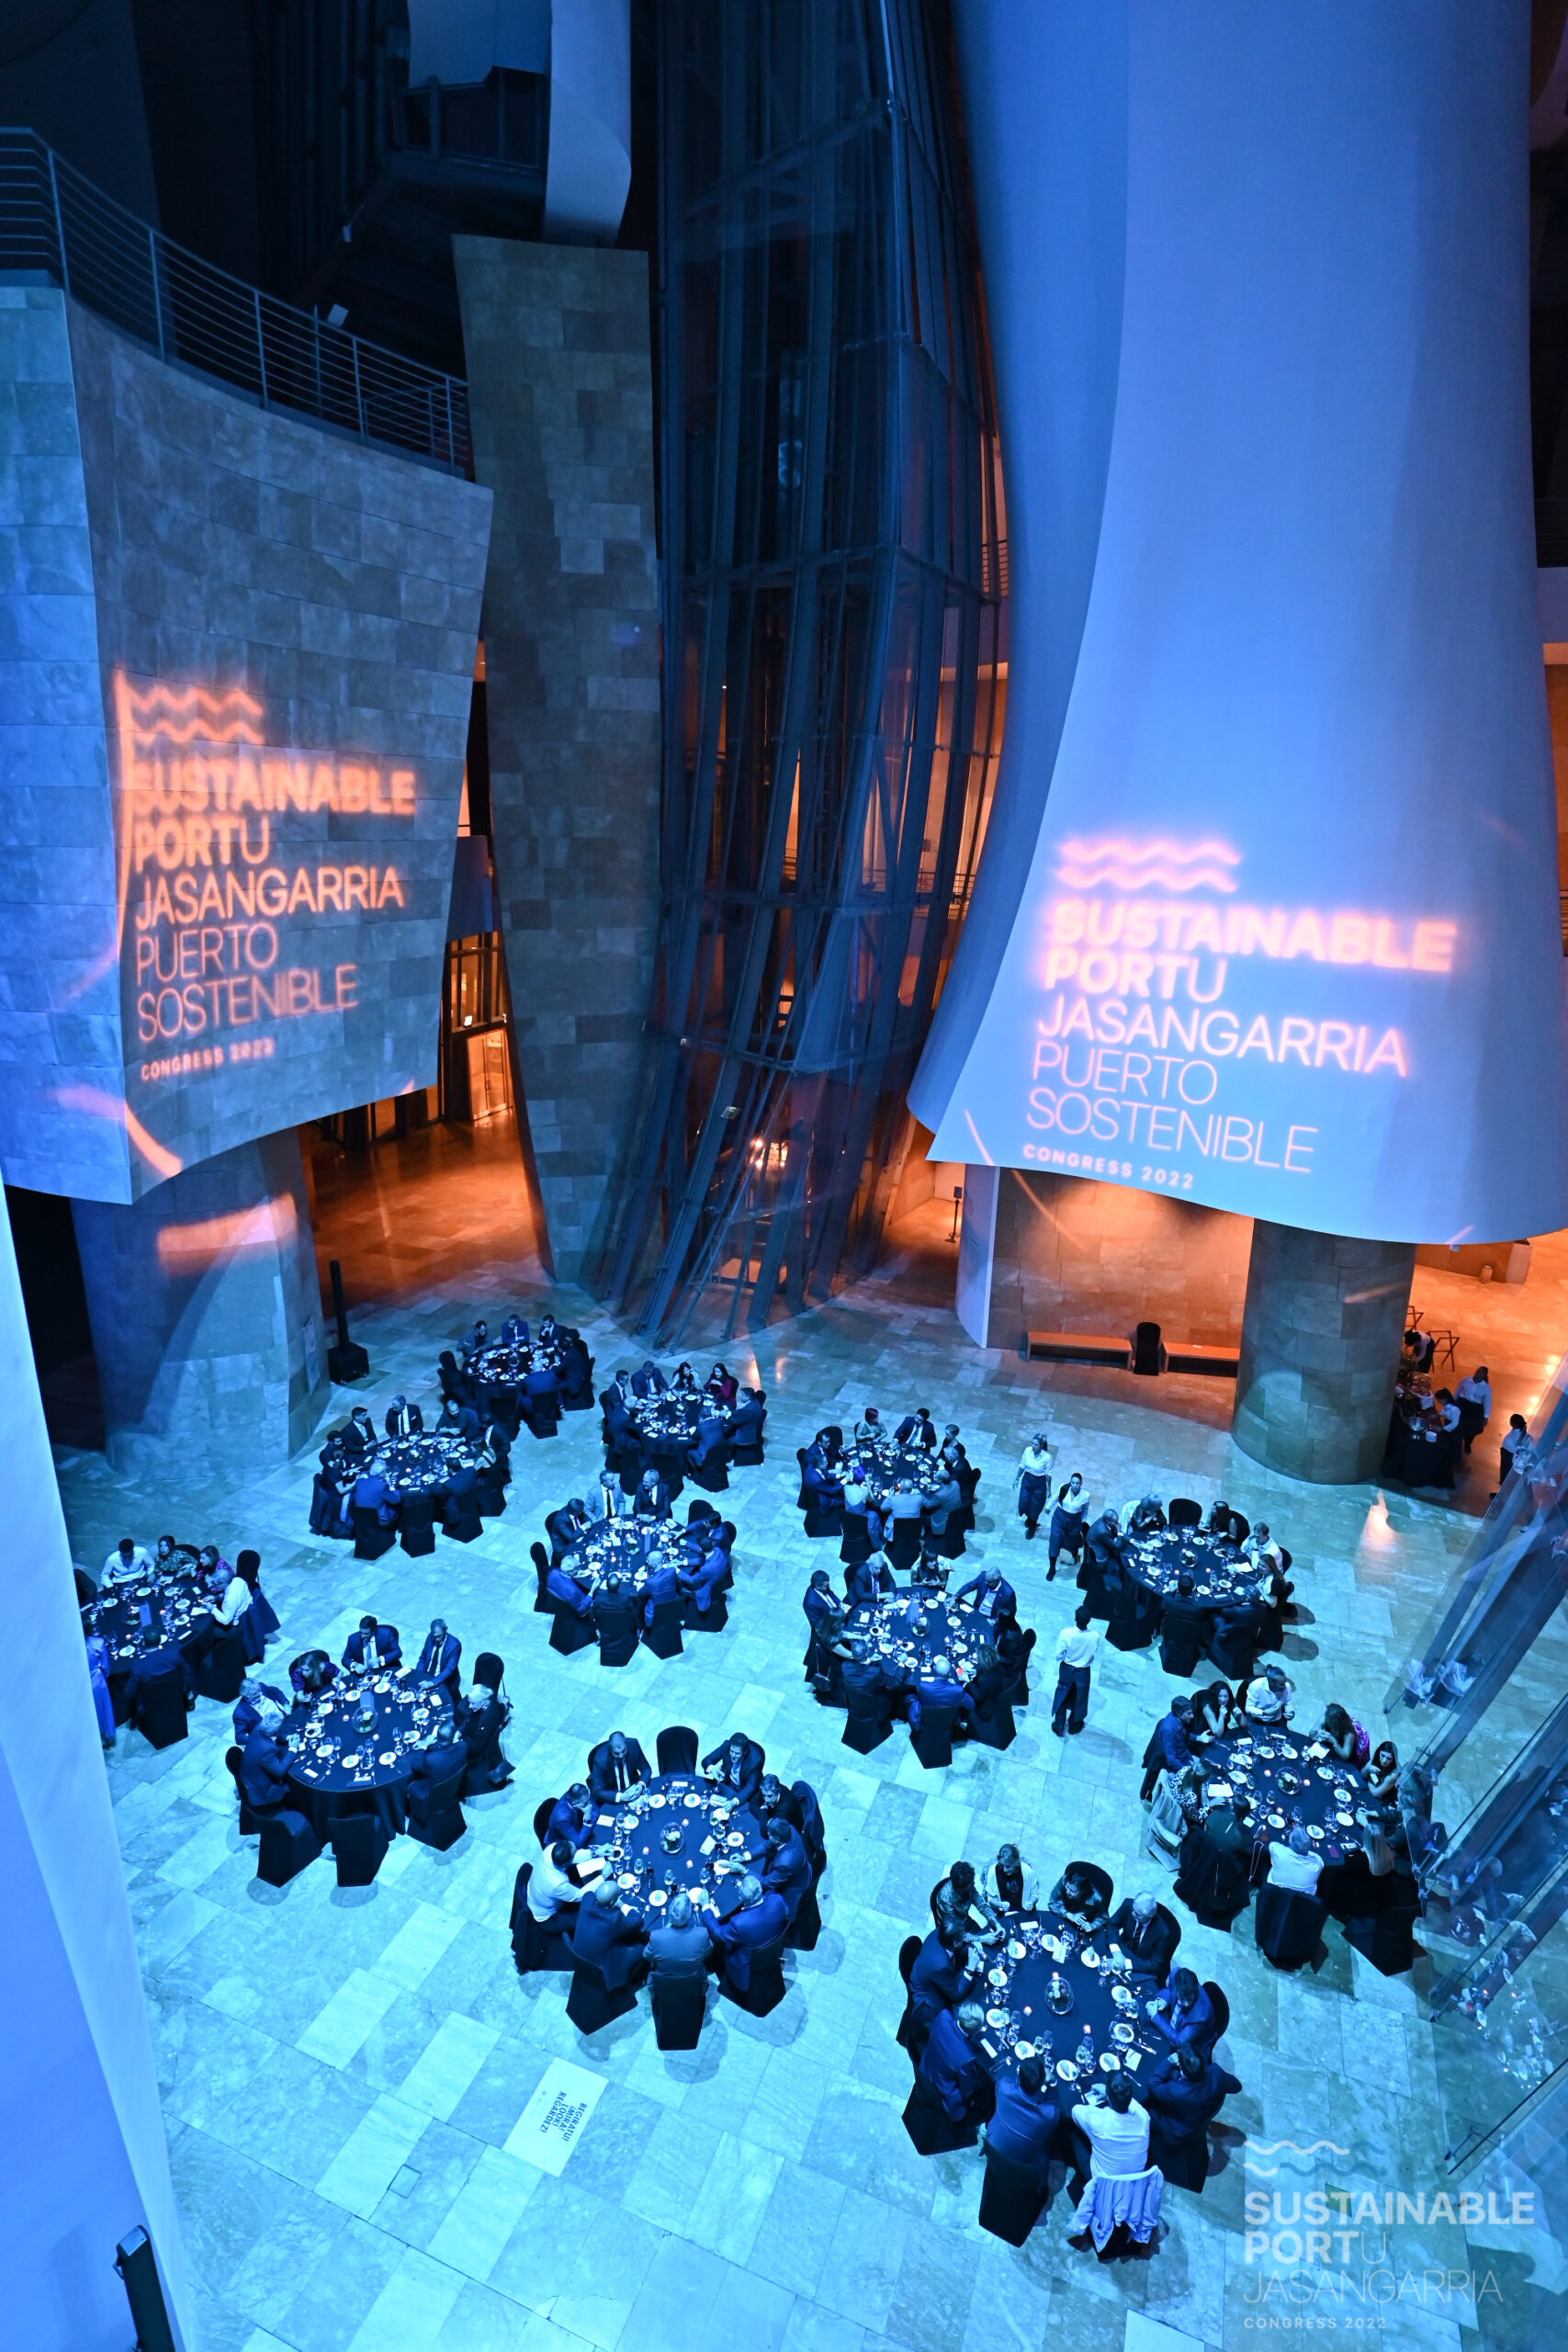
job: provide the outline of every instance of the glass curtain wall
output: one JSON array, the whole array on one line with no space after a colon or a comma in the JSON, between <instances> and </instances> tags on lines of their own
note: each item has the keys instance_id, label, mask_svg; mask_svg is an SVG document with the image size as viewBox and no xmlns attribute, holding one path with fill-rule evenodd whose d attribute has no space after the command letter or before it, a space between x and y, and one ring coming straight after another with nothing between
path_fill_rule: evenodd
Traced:
<instances>
[{"instance_id":1,"label":"glass curtain wall","mask_svg":"<svg viewBox=\"0 0 1568 2352\"><path fill-rule=\"evenodd\" d=\"M699 1311L704 1329L758 1328L870 1267L907 1129L904 1097L967 901L995 772L1006 671L1000 632L1004 526L977 284L955 119L944 0L668 0L660 11L661 180L660 358L665 692L661 930L645 1120L600 1284L648 1335L673 1340Z\"/></svg>"}]
</instances>

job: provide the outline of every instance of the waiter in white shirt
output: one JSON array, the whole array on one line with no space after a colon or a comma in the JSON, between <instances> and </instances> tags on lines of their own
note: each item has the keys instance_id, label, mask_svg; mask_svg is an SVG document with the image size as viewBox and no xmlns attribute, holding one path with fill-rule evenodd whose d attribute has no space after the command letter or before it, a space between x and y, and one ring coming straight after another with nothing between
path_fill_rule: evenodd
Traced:
<instances>
[{"instance_id":1,"label":"waiter in white shirt","mask_svg":"<svg viewBox=\"0 0 1568 2352\"><path fill-rule=\"evenodd\" d=\"M1099 1634L1092 1626L1087 1601L1079 1606L1072 1623L1059 1631L1055 1646L1058 1664L1058 1681L1053 1702L1052 1727L1055 1736L1080 1732L1084 1726L1093 1664L1098 1648Z\"/></svg>"}]
</instances>

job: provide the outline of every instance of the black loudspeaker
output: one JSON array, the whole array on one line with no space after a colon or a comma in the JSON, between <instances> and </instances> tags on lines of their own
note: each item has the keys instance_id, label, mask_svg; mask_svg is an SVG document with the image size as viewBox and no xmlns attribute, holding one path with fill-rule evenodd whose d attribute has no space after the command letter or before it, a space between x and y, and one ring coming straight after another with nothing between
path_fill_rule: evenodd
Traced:
<instances>
[{"instance_id":1,"label":"black loudspeaker","mask_svg":"<svg viewBox=\"0 0 1568 2352\"><path fill-rule=\"evenodd\" d=\"M145 2229L139 2226L118 2245L114 2267L125 2285L136 2335L137 2352L176 2352L151 2240Z\"/></svg>"},{"instance_id":2,"label":"black loudspeaker","mask_svg":"<svg viewBox=\"0 0 1568 2352\"><path fill-rule=\"evenodd\" d=\"M368 1355L363 1347L349 1339L344 1290L340 1263L333 1259L329 1267L338 1333L337 1342L328 1350L329 1377L335 1384L348 1384L367 1377L369 1368Z\"/></svg>"}]
</instances>

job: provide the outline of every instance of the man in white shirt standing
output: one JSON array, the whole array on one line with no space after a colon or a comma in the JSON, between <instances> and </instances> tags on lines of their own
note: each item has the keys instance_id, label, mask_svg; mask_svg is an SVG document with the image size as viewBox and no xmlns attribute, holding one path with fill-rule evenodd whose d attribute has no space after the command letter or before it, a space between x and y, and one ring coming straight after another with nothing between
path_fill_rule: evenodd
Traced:
<instances>
[{"instance_id":1,"label":"man in white shirt standing","mask_svg":"<svg viewBox=\"0 0 1568 2352\"><path fill-rule=\"evenodd\" d=\"M1286 1840L1270 1840L1269 1848L1270 1883L1287 1890L1315 1895L1322 1865L1321 1857L1314 1850L1306 1829L1299 1825L1292 1828Z\"/></svg>"},{"instance_id":2,"label":"man in white shirt standing","mask_svg":"<svg viewBox=\"0 0 1568 2352\"><path fill-rule=\"evenodd\" d=\"M1134 2099L1131 2081L1124 2073L1117 2073L1107 2085L1097 2079L1085 2100L1072 2107L1073 2143L1079 2173L1098 2177L1134 2175L1146 2170L1148 2160L1149 2118L1145 2109Z\"/></svg>"},{"instance_id":3,"label":"man in white shirt standing","mask_svg":"<svg viewBox=\"0 0 1568 2352\"><path fill-rule=\"evenodd\" d=\"M1293 1687L1279 1666L1269 1665L1263 1675L1250 1681L1246 1693L1245 1711L1248 1718L1262 1724L1288 1724L1294 1694Z\"/></svg>"},{"instance_id":4,"label":"man in white shirt standing","mask_svg":"<svg viewBox=\"0 0 1568 2352\"><path fill-rule=\"evenodd\" d=\"M1077 1609L1072 1624L1060 1630L1056 1638L1055 1652L1058 1664L1058 1680L1053 1704L1052 1727L1055 1736L1080 1732L1084 1726L1093 1664L1098 1648L1099 1634L1092 1627L1087 1601Z\"/></svg>"}]
</instances>

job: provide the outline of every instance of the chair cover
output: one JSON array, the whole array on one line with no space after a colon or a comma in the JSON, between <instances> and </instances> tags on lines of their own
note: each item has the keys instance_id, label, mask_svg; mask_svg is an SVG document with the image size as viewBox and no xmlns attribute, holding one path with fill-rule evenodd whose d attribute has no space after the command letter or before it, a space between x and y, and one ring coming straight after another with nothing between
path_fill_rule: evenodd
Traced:
<instances>
[{"instance_id":1,"label":"chair cover","mask_svg":"<svg viewBox=\"0 0 1568 2352\"><path fill-rule=\"evenodd\" d=\"M1102 2251L1118 2226L1124 2226L1131 2237L1141 2245L1147 2245L1158 2226L1165 2176L1156 2165L1135 2175L1091 2176L1069 2233L1069 2237L1091 2236L1097 2254Z\"/></svg>"}]
</instances>

